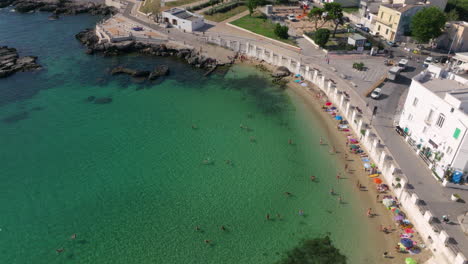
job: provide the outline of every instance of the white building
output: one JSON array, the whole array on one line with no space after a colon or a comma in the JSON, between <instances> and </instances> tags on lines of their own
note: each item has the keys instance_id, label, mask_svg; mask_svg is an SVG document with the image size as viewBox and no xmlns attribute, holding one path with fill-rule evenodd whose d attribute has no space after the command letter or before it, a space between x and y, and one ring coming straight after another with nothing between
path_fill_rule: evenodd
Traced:
<instances>
[{"instance_id":1,"label":"white building","mask_svg":"<svg viewBox=\"0 0 468 264\"><path fill-rule=\"evenodd\" d=\"M449 168L462 171L468 171L468 138L467 134L468 128L468 79L448 71L437 65L429 65L428 69L415 76L412 81L400 120L399 124L408 135L408 142L412 145L416 147L419 154L439 177L443 177L446 170Z\"/></svg>"},{"instance_id":2,"label":"white building","mask_svg":"<svg viewBox=\"0 0 468 264\"><path fill-rule=\"evenodd\" d=\"M178 8L173 8L162 12L162 15L164 22L169 24L176 28L189 32L192 32L203 27L205 25L203 16L196 14L190 12L184 9Z\"/></svg>"}]
</instances>

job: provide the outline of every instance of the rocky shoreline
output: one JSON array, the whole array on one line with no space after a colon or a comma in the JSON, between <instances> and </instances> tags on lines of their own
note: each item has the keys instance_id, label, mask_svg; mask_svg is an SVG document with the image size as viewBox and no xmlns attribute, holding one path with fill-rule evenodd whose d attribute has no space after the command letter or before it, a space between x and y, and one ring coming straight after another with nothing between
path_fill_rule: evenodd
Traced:
<instances>
[{"instance_id":1,"label":"rocky shoreline","mask_svg":"<svg viewBox=\"0 0 468 264\"><path fill-rule=\"evenodd\" d=\"M38 70L42 68L39 64L36 63L37 57L31 56L20 57L16 49L5 46L1 46L0 49L0 79L11 75L17 72L21 72L28 71Z\"/></svg>"},{"instance_id":2,"label":"rocky shoreline","mask_svg":"<svg viewBox=\"0 0 468 264\"><path fill-rule=\"evenodd\" d=\"M198 52L192 49L170 47L164 44L150 44L133 41L124 41L116 43L98 43L98 37L97 37L94 29L87 29L80 32L74 36L83 44L87 47L86 53L90 54L101 53L108 56L120 55L130 53L138 53L150 55L167 57L172 56L185 60L189 64L202 69L212 69L218 66L225 65L223 64L219 64L216 59L205 57Z\"/></svg>"},{"instance_id":3,"label":"rocky shoreline","mask_svg":"<svg viewBox=\"0 0 468 264\"><path fill-rule=\"evenodd\" d=\"M12 5L17 12L24 13L34 11L39 11L52 12L55 19L59 14L73 15L83 13L88 13L94 15L111 15L116 13L118 11L113 7L109 7L102 3L87 2L83 2L68 0L0 0L0 8L6 7Z\"/></svg>"}]
</instances>

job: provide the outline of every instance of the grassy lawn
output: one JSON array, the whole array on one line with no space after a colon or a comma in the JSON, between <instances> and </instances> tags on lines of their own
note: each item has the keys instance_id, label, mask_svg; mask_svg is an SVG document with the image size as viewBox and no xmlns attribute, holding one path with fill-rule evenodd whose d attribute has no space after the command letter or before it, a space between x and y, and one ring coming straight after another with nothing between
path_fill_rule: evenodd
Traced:
<instances>
[{"instance_id":1,"label":"grassy lawn","mask_svg":"<svg viewBox=\"0 0 468 264\"><path fill-rule=\"evenodd\" d=\"M219 22L223 21L238 14L243 12L247 10L247 7L245 6L238 6L224 13L218 13L211 15L204 15L205 19L212 21Z\"/></svg>"},{"instance_id":2,"label":"grassy lawn","mask_svg":"<svg viewBox=\"0 0 468 264\"><path fill-rule=\"evenodd\" d=\"M176 1L166 2L165 6L169 7L173 7L189 4L200 1L201 0L178 0Z\"/></svg>"},{"instance_id":3,"label":"grassy lawn","mask_svg":"<svg viewBox=\"0 0 468 264\"><path fill-rule=\"evenodd\" d=\"M275 26L272 22L265 19L261 17L247 15L230 23L232 24L245 29L264 36L270 38L292 45L296 45L294 41L290 39L284 40L286 39L281 39L275 35L274 30Z\"/></svg>"},{"instance_id":4,"label":"grassy lawn","mask_svg":"<svg viewBox=\"0 0 468 264\"><path fill-rule=\"evenodd\" d=\"M343 12L352 13L358 12L359 8L357 7L344 7L342 8Z\"/></svg>"},{"instance_id":5,"label":"grassy lawn","mask_svg":"<svg viewBox=\"0 0 468 264\"><path fill-rule=\"evenodd\" d=\"M145 13L145 14L149 13L153 13L155 14L160 12L160 0L145 0L145 1L141 6L139 11Z\"/></svg>"}]
</instances>

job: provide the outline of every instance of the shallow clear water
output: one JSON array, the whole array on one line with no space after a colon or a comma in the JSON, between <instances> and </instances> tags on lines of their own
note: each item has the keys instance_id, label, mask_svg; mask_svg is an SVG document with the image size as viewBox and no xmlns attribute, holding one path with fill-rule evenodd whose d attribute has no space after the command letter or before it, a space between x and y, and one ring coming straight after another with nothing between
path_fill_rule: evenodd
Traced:
<instances>
[{"instance_id":1,"label":"shallow clear water","mask_svg":"<svg viewBox=\"0 0 468 264\"><path fill-rule=\"evenodd\" d=\"M24 55L36 55L45 69L34 73L20 73L0 81L0 155L2 167L0 191L0 263L166 263L274 263L301 239L331 232L334 241L353 263L369 263L370 232L362 224L364 214L351 190L352 181L337 182L334 176L338 169L334 157L329 155L326 148L318 145L318 138L326 135L313 117L305 114L304 106L278 89L261 73L250 67L236 66L225 75L216 74L208 78L203 77L203 71L192 68L175 59L134 56L108 57L86 55L73 35L85 27L92 27L98 18L85 15L65 17L58 21L48 21L45 13L17 14L4 9L0 13L0 37L2 44L16 47ZM150 69L159 63L171 67L171 76L152 83L136 81L124 76L110 76L108 72L112 67L123 65L141 69ZM89 96L112 97L112 104L94 104L86 100ZM347 202L341 205L328 193L332 186ZM311 183L308 177L313 174L319 178L318 183ZM203 165L205 159L213 161L212 165ZM65 248L60 255L54 251L58 248ZM204 239L213 240L209 246L204 243ZM265 214L270 214L272 219L267 222ZM69 240L75 232L78 239ZM292 197L286 197L285 192L292 192ZM223 224L228 231L219 230ZM198 224L202 231L194 231ZM295 145L287 144L291 138ZM240 129L241 124L250 129Z\"/></svg>"}]
</instances>

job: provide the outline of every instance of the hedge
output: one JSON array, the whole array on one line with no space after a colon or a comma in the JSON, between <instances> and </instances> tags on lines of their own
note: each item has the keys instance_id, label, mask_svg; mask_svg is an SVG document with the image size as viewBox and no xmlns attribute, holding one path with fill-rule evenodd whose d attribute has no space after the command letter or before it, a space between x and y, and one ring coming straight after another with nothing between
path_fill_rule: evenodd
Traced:
<instances>
[{"instance_id":1,"label":"hedge","mask_svg":"<svg viewBox=\"0 0 468 264\"><path fill-rule=\"evenodd\" d=\"M232 9L238 6L245 5L245 3L240 1L235 1L237 2L231 2L214 7L204 12L205 15L212 15L216 13L223 13L227 12Z\"/></svg>"}]
</instances>

